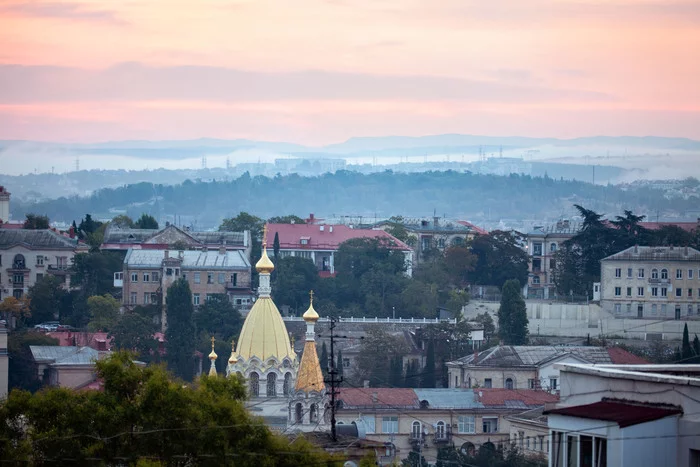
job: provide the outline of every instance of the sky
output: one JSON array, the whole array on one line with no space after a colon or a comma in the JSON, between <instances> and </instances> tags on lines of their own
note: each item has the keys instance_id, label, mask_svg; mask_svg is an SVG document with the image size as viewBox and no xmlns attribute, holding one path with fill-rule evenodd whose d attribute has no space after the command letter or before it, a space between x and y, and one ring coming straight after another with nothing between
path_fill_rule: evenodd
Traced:
<instances>
[{"instance_id":1,"label":"sky","mask_svg":"<svg viewBox=\"0 0 700 467\"><path fill-rule=\"evenodd\" d=\"M316 145L334 143L354 136L417 135L452 133L561 137L602 135L677 136L700 139L700 2L696 0L271 0L96 0L64 2L0 0L0 139L25 139L64 142L88 142L133 139L245 138Z\"/></svg>"}]
</instances>

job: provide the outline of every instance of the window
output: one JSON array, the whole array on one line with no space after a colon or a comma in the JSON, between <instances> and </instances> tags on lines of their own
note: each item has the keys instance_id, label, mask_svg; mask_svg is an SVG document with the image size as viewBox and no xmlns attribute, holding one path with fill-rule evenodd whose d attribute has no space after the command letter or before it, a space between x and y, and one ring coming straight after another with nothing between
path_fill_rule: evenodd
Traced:
<instances>
[{"instance_id":1,"label":"window","mask_svg":"<svg viewBox=\"0 0 700 467\"><path fill-rule=\"evenodd\" d=\"M507 378L505 381L505 388L508 389L514 389L514 382L512 378Z\"/></svg>"},{"instance_id":2,"label":"window","mask_svg":"<svg viewBox=\"0 0 700 467\"><path fill-rule=\"evenodd\" d=\"M554 391L558 389L558 378L551 378L549 379L550 383L550 390Z\"/></svg>"},{"instance_id":3,"label":"window","mask_svg":"<svg viewBox=\"0 0 700 467\"><path fill-rule=\"evenodd\" d=\"M668 270L666 269L662 269L661 272L661 279L668 279Z\"/></svg>"},{"instance_id":4,"label":"window","mask_svg":"<svg viewBox=\"0 0 700 467\"><path fill-rule=\"evenodd\" d=\"M645 269L643 268L639 268L638 271L638 278L643 279L645 276Z\"/></svg>"},{"instance_id":5,"label":"window","mask_svg":"<svg viewBox=\"0 0 700 467\"><path fill-rule=\"evenodd\" d=\"M382 433L398 433L398 416L383 416L382 419Z\"/></svg>"},{"instance_id":6,"label":"window","mask_svg":"<svg viewBox=\"0 0 700 467\"><path fill-rule=\"evenodd\" d=\"M615 296L621 296L621 287L615 287Z\"/></svg>"},{"instance_id":7,"label":"window","mask_svg":"<svg viewBox=\"0 0 700 467\"><path fill-rule=\"evenodd\" d=\"M617 278L621 278L621 268L616 268L615 271L615 277Z\"/></svg>"},{"instance_id":8,"label":"window","mask_svg":"<svg viewBox=\"0 0 700 467\"><path fill-rule=\"evenodd\" d=\"M676 279L682 279L683 277L683 273L682 269L676 269Z\"/></svg>"},{"instance_id":9,"label":"window","mask_svg":"<svg viewBox=\"0 0 700 467\"><path fill-rule=\"evenodd\" d=\"M667 310L667 305L665 304L661 304L661 314L662 316L666 316Z\"/></svg>"},{"instance_id":10,"label":"window","mask_svg":"<svg viewBox=\"0 0 700 467\"><path fill-rule=\"evenodd\" d=\"M159 272L153 272L151 275L152 281L155 282L159 282L160 280L159 276Z\"/></svg>"},{"instance_id":11,"label":"window","mask_svg":"<svg viewBox=\"0 0 700 467\"><path fill-rule=\"evenodd\" d=\"M530 450L530 437L528 437L525 439L526 443L525 441L525 446L526 450Z\"/></svg>"},{"instance_id":12,"label":"window","mask_svg":"<svg viewBox=\"0 0 700 467\"><path fill-rule=\"evenodd\" d=\"M533 255L537 256L541 256L542 254L542 243L536 242L538 243L533 243Z\"/></svg>"},{"instance_id":13,"label":"window","mask_svg":"<svg viewBox=\"0 0 700 467\"><path fill-rule=\"evenodd\" d=\"M150 282L150 273L143 273L143 282Z\"/></svg>"},{"instance_id":14,"label":"window","mask_svg":"<svg viewBox=\"0 0 700 467\"><path fill-rule=\"evenodd\" d=\"M656 316L657 314L657 306L656 304L652 304L651 307L651 312L652 316Z\"/></svg>"},{"instance_id":15,"label":"window","mask_svg":"<svg viewBox=\"0 0 700 467\"><path fill-rule=\"evenodd\" d=\"M314 423L318 421L318 413L317 404L311 404L310 408L309 409L309 421L310 423Z\"/></svg>"},{"instance_id":16,"label":"window","mask_svg":"<svg viewBox=\"0 0 700 467\"><path fill-rule=\"evenodd\" d=\"M626 295L627 297L631 297L632 295L632 287L627 287L626 290Z\"/></svg>"},{"instance_id":17,"label":"window","mask_svg":"<svg viewBox=\"0 0 700 467\"><path fill-rule=\"evenodd\" d=\"M300 240L300 244L303 245L307 245L308 243L308 239L304 238L301 238Z\"/></svg>"},{"instance_id":18,"label":"window","mask_svg":"<svg viewBox=\"0 0 700 467\"><path fill-rule=\"evenodd\" d=\"M690 269L688 271L688 279L693 279L693 276L694 270Z\"/></svg>"},{"instance_id":19,"label":"window","mask_svg":"<svg viewBox=\"0 0 700 467\"><path fill-rule=\"evenodd\" d=\"M417 421L413 421L412 423L411 430L411 438L414 439L420 439L422 430L421 427L421 423Z\"/></svg>"},{"instance_id":20,"label":"window","mask_svg":"<svg viewBox=\"0 0 700 467\"><path fill-rule=\"evenodd\" d=\"M249 388L250 396L255 397L259 397L259 376L257 372L251 372L249 380ZM301 404L297 404L298 413L301 414ZM300 416L296 421L301 421Z\"/></svg>"},{"instance_id":21,"label":"window","mask_svg":"<svg viewBox=\"0 0 700 467\"><path fill-rule=\"evenodd\" d=\"M693 294L693 290L692 288L688 288L687 291L688 292L687 296L690 298L692 298Z\"/></svg>"},{"instance_id":22,"label":"window","mask_svg":"<svg viewBox=\"0 0 700 467\"><path fill-rule=\"evenodd\" d=\"M637 290L637 296L644 296L644 287L638 287Z\"/></svg>"},{"instance_id":23,"label":"window","mask_svg":"<svg viewBox=\"0 0 700 467\"><path fill-rule=\"evenodd\" d=\"M661 290L661 296L663 297L667 297L668 289L666 287L662 287Z\"/></svg>"},{"instance_id":24,"label":"window","mask_svg":"<svg viewBox=\"0 0 700 467\"><path fill-rule=\"evenodd\" d=\"M533 284L540 284L540 277L538 276L533 276L532 280L533 282Z\"/></svg>"},{"instance_id":25,"label":"window","mask_svg":"<svg viewBox=\"0 0 700 467\"><path fill-rule=\"evenodd\" d=\"M350 368L350 365L351 363L349 358L343 358L343 359L342 363L344 368Z\"/></svg>"},{"instance_id":26,"label":"window","mask_svg":"<svg viewBox=\"0 0 700 467\"><path fill-rule=\"evenodd\" d=\"M627 305L626 303L626 311L628 314L631 313L632 309L632 305L628 303Z\"/></svg>"},{"instance_id":27,"label":"window","mask_svg":"<svg viewBox=\"0 0 700 467\"><path fill-rule=\"evenodd\" d=\"M676 305L675 308L675 315L674 319L676 320L680 320L681 316L681 309L680 305Z\"/></svg>"},{"instance_id":28,"label":"window","mask_svg":"<svg viewBox=\"0 0 700 467\"><path fill-rule=\"evenodd\" d=\"M267 396L270 397L274 397L277 395L276 384L276 373L269 373L267 376Z\"/></svg>"},{"instance_id":29,"label":"window","mask_svg":"<svg viewBox=\"0 0 700 467\"><path fill-rule=\"evenodd\" d=\"M225 284L226 280L225 279L225 274L223 273L218 273L218 283L221 284Z\"/></svg>"},{"instance_id":30,"label":"window","mask_svg":"<svg viewBox=\"0 0 700 467\"><path fill-rule=\"evenodd\" d=\"M36 276L36 281L38 282L42 280L44 275L45 274L39 273L37 273Z\"/></svg>"},{"instance_id":31,"label":"window","mask_svg":"<svg viewBox=\"0 0 700 467\"><path fill-rule=\"evenodd\" d=\"M200 294L196 293L197 294L193 294L193 304L196 306L200 305Z\"/></svg>"},{"instance_id":32,"label":"window","mask_svg":"<svg viewBox=\"0 0 700 467\"><path fill-rule=\"evenodd\" d=\"M201 282L201 273L199 272L194 272L194 283L196 284L200 284Z\"/></svg>"},{"instance_id":33,"label":"window","mask_svg":"<svg viewBox=\"0 0 700 467\"><path fill-rule=\"evenodd\" d=\"M438 248L445 248L445 239L443 238L439 238L438 241Z\"/></svg>"},{"instance_id":34,"label":"window","mask_svg":"<svg viewBox=\"0 0 700 467\"><path fill-rule=\"evenodd\" d=\"M615 313L620 313L621 311L621 304L617 303L614 305L614 309Z\"/></svg>"},{"instance_id":35,"label":"window","mask_svg":"<svg viewBox=\"0 0 700 467\"><path fill-rule=\"evenodd\" d=\"M212 300L214 295L215 294L206 294L205 300L208 302Z\"/></svg>"},{"instance_id":36,"label":"window","mask_svg":"<svg viewBox=\"0 0 700 467\"><path fill-rule=\"evenodd\" d=\"M207 284L213 284L214 282L213 275L214 277L213 273L207 273Z\"/></svg>"},{"instance_id":37,"label":"window","mask_svg":"<svg viewBox=\"0 0 700 467\"><path fill-rule=\"evenodd\" d=\"M544 437L543 435L539 435L538 437L539 445L539 451L543 451L544 441ZM537 449L537 444L536 447Z\"/></svg>"},{"instance_id":38,"label":"window","mask_svg":"<svg viewBox=\"0 0 700 467\"><path fill-rule=\"evenodd\" d=\"M653 297L657 297L658 295L658 287L652 287L651 290L651 294Z\"/></svg>"},{"instance_id":39,"label":"window","mask_svg":"<svg viewBox=\"0 0 700 467\"><path fill-rule=\"evenodd\" d=\"M150 302L151 294L147 292L144 293L143 301L144 305L146 305L150 304Z\"/></svg>"},{"instance_id":40,"label":"window","mask_svg":"<svg viewBox=\"0 0 700 467\"><path fill-rule=\"evenodd\" d=\"M458 429L459 433L475 433L475 416L458 416Z\"/></svg>"},{"instance_id":41,"label":"window","mask_svg":"<svg viewBox=\"0 0 700 467\"><path fill-rule=\"evenodd\" d=\"M498 417L483 417L482 422L482 429L483 433L498 433Z\"/></svg>"},{"instance_id":42,"label":"window","mask_svg":"<svg viewBox=\"0 0 700 467\"><path fill-rule=\"evenodd\" d=\"M233 273L232 276L232 285L235 286L237 285L237 273Z\"/></svg>"},{"instance_id":43,"label":"window","mask_svg":"<svg viewBox=\"0 0 700 467\"><path fill-rule=\"evenodd\" d=\"M557 250L557 244L555 243L551 243L550 246L550 252L556 252Z\"/></svg>"},{"instance_id":44,"label":"window","mask_svg":"<svg viewBox=\"0 0 700 467\"><path fill-rule=\"evenodd\" d=\"M292 387L291 383L291 379L292 377L291 373L287 372L284 377L283 386L283 395L288 396L290 392L291 387Z\"/></svg>"},{"instance_id":45,"label":"window","mask_svg":"<svg viewBox=\"0 0 700 467\"><path fill-rule=\"evenodd\" d=\"M638 304L637 309L637 314L638 318L643 318L643 314L644 308L643 304Z\"/></svg>"},{"instance_id":46,"label":"window","mask_svg":"<svg viewBox=\"0 0 700 467\"><path fill-rule=\"evenodd\" d=\"M550 464L554 467L579 467L607 467L607 440L604 438L581 435L566 435L564 432L552 431L552 450L550 454ZM566 448L566 459L564 456L565 446Z\"/></svg>"},{"instance_id":47,"label":"window","mask_svg":"<svg viewBox=\"0 0 700 467\"><path fill-rule=\"evenodd\" d=\"M131 282L138 282L138 273L134 272L132 272L130 276L131 278Z\"/></svg>"},{"instance_id":48,"label":"window","mask_svg":"<svg viewBox=\"0 0 700 467\"><path fill-rule=\"evenodd\" d=\"M137 293L135 292L131 292L130 295L130 299L129 303L132 305L136 305L137 303Z\"/></svg>"},{"instance_id":49,"label":"window","mask_svg":"<svg viewBox=\"0 0 700 467\"><path fill-rule=\"evenodd\" d=\"M42 255L38 255L36 258L36 265L39 266L43 266L44 264L44 256Z\"/></svg>"},{"instance_id":50,"label":"window","mask_svg":"<svg viewBox=\"0 0 700 467\"><path fill-rule=\"evenodd\" d=\"M367 433L375 433L376 430L375 425L376 420L374 415L362 415L360 418L363 422L365 426L366 432Z\"/></svg>"},{"instance_id":51,"label":"window","mask_svg":"<svg viewBox=\"0 0 700 467\"><path fill-rule=\"evenodd\" d=\"M682 297L682 289L680 288L676 288L676 291L675 296L678 297Z\"/></svg>"},{"instance_id":52,"label":"window","mask_svg":"<svg viewBox=\"0 0 700 467\"><path fill-rule=\"evenodd\" d=\"M447 437L446 434L446 429L445 422L443 421L438 421L435 427L435 435L436 439L444 439Z\"/></svg>"},{"instance_id":53,"label":"window","mask_svg":"<svg viewBox=\"0 0 700 467\"><path fill-rule=\"evenodd\" d=\"M537 389L538 386L537 381L536 379L528 379L528 389Z\"/></svg>"},{"instance_id":54,"label":"window","mask_svg":"<svg viewBox=\"0 0 700 467\"><path fill-rule=\"evenodd\" d=\"M14 256L13 267L15 269L25 269L26 267L25 261L25 257L20 254L18 254Z\"/></svg>"},{"instance_id":55,"label":"window","mask_svg":"<svg viewBox=\"0 0 700 467\"><path fill-rule=\"evenodd\" d=\"M693 313L693 306L692 304L688 304L687 307L687 315L692 315Z\"/></svg>"},{"instance_id":56,"label":"window","mask_svg":"<svg viewBox=\"0 0 700 467\"><path fill-rule=\"evenodd\" d=\"M658 279L659 274L657 269L652 269L651 274L651 278L654 279Z\"/></svg>"},{"instance_id":57,"label":"window","mask_svg":"<svg viewBox=\"0 0 700 467\"><path fill-rule=\"evenodd\" d=\"M484 387L487 388L492 388L492 379L490 378L486 378L484 381Z\"/></svg>"},{"instance_id":58,"label":"window","mask_svg":"<svg viewBox=\"0 0 700 467\"><path fill-rule=\"evenodd\" d=\"M633 276L633 268L627 268L627 278L632 278Z\"/></svg>"},{"instance_id":59,"label":"window","mask_svg":"<svg viewBox=\"0 0 700 467\"><path fill-rule=\"evenodd\" d=\"M166 268L166 276L172 276L173 272L173 269L171 268Z\"/></svg>"}]
</instances>

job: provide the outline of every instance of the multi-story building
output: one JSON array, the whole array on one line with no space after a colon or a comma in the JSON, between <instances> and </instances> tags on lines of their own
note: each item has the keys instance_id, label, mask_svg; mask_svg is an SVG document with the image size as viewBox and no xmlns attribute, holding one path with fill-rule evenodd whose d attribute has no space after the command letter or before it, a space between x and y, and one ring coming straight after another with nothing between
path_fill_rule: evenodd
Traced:
<instances>
[{"instance_id":1,"label":"multi-story building","mask_svg":"<svg viewBox=\"0 0 700 467\"><path fill-rule=\"evenodd\" d=\"M541 389L552 392L558 391L560 386L556 364L565 362L605 364L642 364L648 362L620 348L610 348L590 346L497 346L481 352L475 351L474 353L448 363L449 388L474 388Z\"/></svg>"},{"instance_id":2,"label":"multi-story building","mask_svg":"<svg viewBox=\"0 0 700 467\"><path fill-rule=\"evenodd\" d=\"M603 309L617 317L628 318L686 319L700 315L700 252L690 247L664 247L634 246L601 260L600 304Z\"/></svg>"},{"instance_id":3,"label":"multi-story building","mask_svg":"<svg viewBox=\"0 0 700 467\"><path fill-rule=\"evenodd\" d=\"M547 416L543 414L544 406L521 413L507 416L510 426L510 440L524 455L530 459L540 461L546 461L549 448L549 432L547 422Z\"/></svg>"},{"instance_id":4,"label":"multi-story building","mask_svg":"<svg viewBox=\"0 0 700 467\"><path fill-rule=\"evenodd\" d=\"M5 187L0 185L0 224L9 222L10 210L10 194L5 188Z\"/></svg>"},{"instance_id":5,"label":"multi-story building","mask_svg":"<svg viewBox=\"0 0 700 467\"><path fill-rule=\"evenodd\" d=\"M168 289L176 279L184 277L189 283L193 299L193 305L197 306L204 303L208 296L225 293L233 303L246 311L252 303L251 278L250 263L242 250L227 250L222 247L217 250L145 250L129 249L123 263L123 270L114 274L114 286L122 288L122 298L124 307L133 307L139 305L165 304ZM163 306L162 325L165 329L165 310Z\"/></svg>"},{"instance_id":6,"label":"multi-story building","mask_svg":"<svg viewBox=\"0 0 700 467\"><path fill-rule=\"evenodd\" d=\"M413 251L411 247L382 230L360 229L355 229L345 225L307 224L268 224L267 249L273 249L275 236L279 238L280 257L295 256L310 259L316 266L321 276L333 276L335 272L335 254L342 243L350 239L363 238L373 238L386 240L389 247L400 251L405 255L408 276L412 274Z\"/></svg>"},{"instance_id":7,"label":"multi-story building","mask_svg":"<svg viewBox=\"0 0 700 467\"><path fill-rule=\"evenodd\" d=\"M0 229L0 299L9 296L19 298L28 293L29 288L47 274L57 276L64 283L66 288L70 288L70 270L75 254L89 252L88 246L67 234L63 234L51 229L38 230L18 229Z\"/></svg>"},{"instance_id":8,"label":"multi-story building","mask_svg":"<svg viewBox=\"0 0 700 467\"><path fill-rule=\"evenodd\" d=\"M553 273L556 266L555 255L562 243L568 240L578 233L580 227L580 223L560 219L556 224L536 227L527 234L527 251L529 255L528 280L526 291L527 298L545 299L556 298L557 296Z\"/></svg>"},{"instance_id":9,"label":"multi-story building","mask_svg":"<svg viewBox=\"0 0 700 467\"><path fill-rule=\"evenodd\" d=\"M543 391L529 390L481 389L340 388L338 395L339 407L336 416L339 424L363 423L368 439L386 443L393 443L399 458L405 457L412 449L420 452L428 458L435 458L440 447L453 446L471 453L488 442L495 446L509 443L510 429L508 416L558 401L558 396Z\"/></svg>"},{"instance_id":10,"label":"multi-story building","mask_svg":"<svg viewBox=\"0 0 700 467\"><path fill-rule=\"evenodd\" d=\"M0 323L0 400L4 399L8 393L9 362L7 339L7 331L5 323Z\"/></svg>"}]
</instances>

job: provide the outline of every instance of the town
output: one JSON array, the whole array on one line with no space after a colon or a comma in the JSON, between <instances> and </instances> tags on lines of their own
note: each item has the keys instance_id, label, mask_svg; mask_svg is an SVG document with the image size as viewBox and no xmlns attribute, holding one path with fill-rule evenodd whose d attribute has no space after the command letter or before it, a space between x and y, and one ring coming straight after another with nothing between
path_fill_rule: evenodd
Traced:
<instances>
[{"instance_id":1,"label":"town","mask_svg":"<svg viewBox=\"0 0 700 467\"><path fill-rule=\"evenodd\" d=\"M19 456L28 447L41 458L88 459L88 446L80 440L64 445L38 444L34 437L99 430L89 449L112 462L124 455L123 446L106 441L115 428L100 428L106 415L86 414L42 427L43 412L22 391L32 391L46 410L63 410L51 388L78 404L100 404L100 397L133 398L140 404L130 420L164 416L152 411L179 409L149 402L147 392L120 386L136 380L146 388L173 377L197 392L188 397L171 388L173 398L200 397L196 410L207 411L222 400L204 400L212 390L231 395L271 432L309 443L296 448L300 457L321 448L330 464L343 459L361 465L552 465L695 465L700 454L695 417L700 382L700 222L651 222L629 210L608 218L581 205L573 206L579 215L526 231L485 229L464 219L392 217L368 222L286 214L266 219L244 211L224 220L217 230L198 231L144 214L135 220L125 215L99 220L88 214L63 229L54 227L49 217L28 212L23 220L10 220L11 192L0 186L0 392L5 454ZM151 452L150 444L175 441L168 437L146 440L129 458L135 461ZM144 428L165 429L175 422L143 419ZM198 434L182 447L197 460L195 446L204 434ZM181 451L172 446L158 455L166 461ZM130 419L114 414L119 430ZM238 445L239 440L228 439L226 452ZM226 424L215 418L206 424ZM203 417L184 413L175 417Z\"/></svg>"}]
</instances>

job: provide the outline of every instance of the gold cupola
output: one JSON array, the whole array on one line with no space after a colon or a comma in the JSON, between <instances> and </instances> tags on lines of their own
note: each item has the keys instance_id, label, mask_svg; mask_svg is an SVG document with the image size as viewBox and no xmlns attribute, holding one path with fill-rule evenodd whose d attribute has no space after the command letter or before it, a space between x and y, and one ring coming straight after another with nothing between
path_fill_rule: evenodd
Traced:
<instances>
[{"instance_id":1,"label":"gold cupola","mask_svg":"<svg viewBox=\"0 0 700 467\"><path fill-rule=\"evenodd\" d=\"M231 354L228 361L230 364L234 364L237 363L238 359L238 358L235 351L235 340L232 340L232 343Z\"/></svg>"},{"instance_id":2,"label":"gold cupola","mask_svg":"<svg viewBox=\"0 0 700 467\"><path fill-rule=\"evenodd\" d=\"M305 343L295 387L295 391L302 391L306 393L313 391L320 393L325 387L323 376L315 344L315 335L314 330L315 324L319 317L318 313L313 309L313 290L310 293L310 304L308 310L304 313L303 317L306 322L307 327Z\"/></svg>"},{"instance_id":3,"label":"gold cupola","mask_svg":"<svg viewBox=\"0 0 700 467\"><path fill-rule=\"evenodd\" d=\"M255 266L257 271L262 274L271 274L274 269L274 265L270 259L267 254L266 244L267 238L267 225L266 223L263 230L262 251L262 256L258 261Z\"/></svg>"},{"instance_id":4,"label":"gold cupola","mask_svg":"<svg viewBox=\"0 0 700 467\"><path fill-rule=\"evenodd\" d=\"M319 320L319 315L313 307L313 298L314 292L310 290L310 303L309 307L306 312L302 315L302 317L306 322L310 322L314 323Z\"/></svg>"},{"instance_id":5,"label":"gold cupola","mask_svg":"<svg viewBox=\"0 0 700 467\"><path fill-rule=\"evenodd\" d=\"M217 376L215 362L218 357L218 356L215 351L214 346L215 348L215 339L212 335L211 340L211 351L208 357L210 360L211 364L209 372L209 376Z\"/></svg>"}]
</instances>

